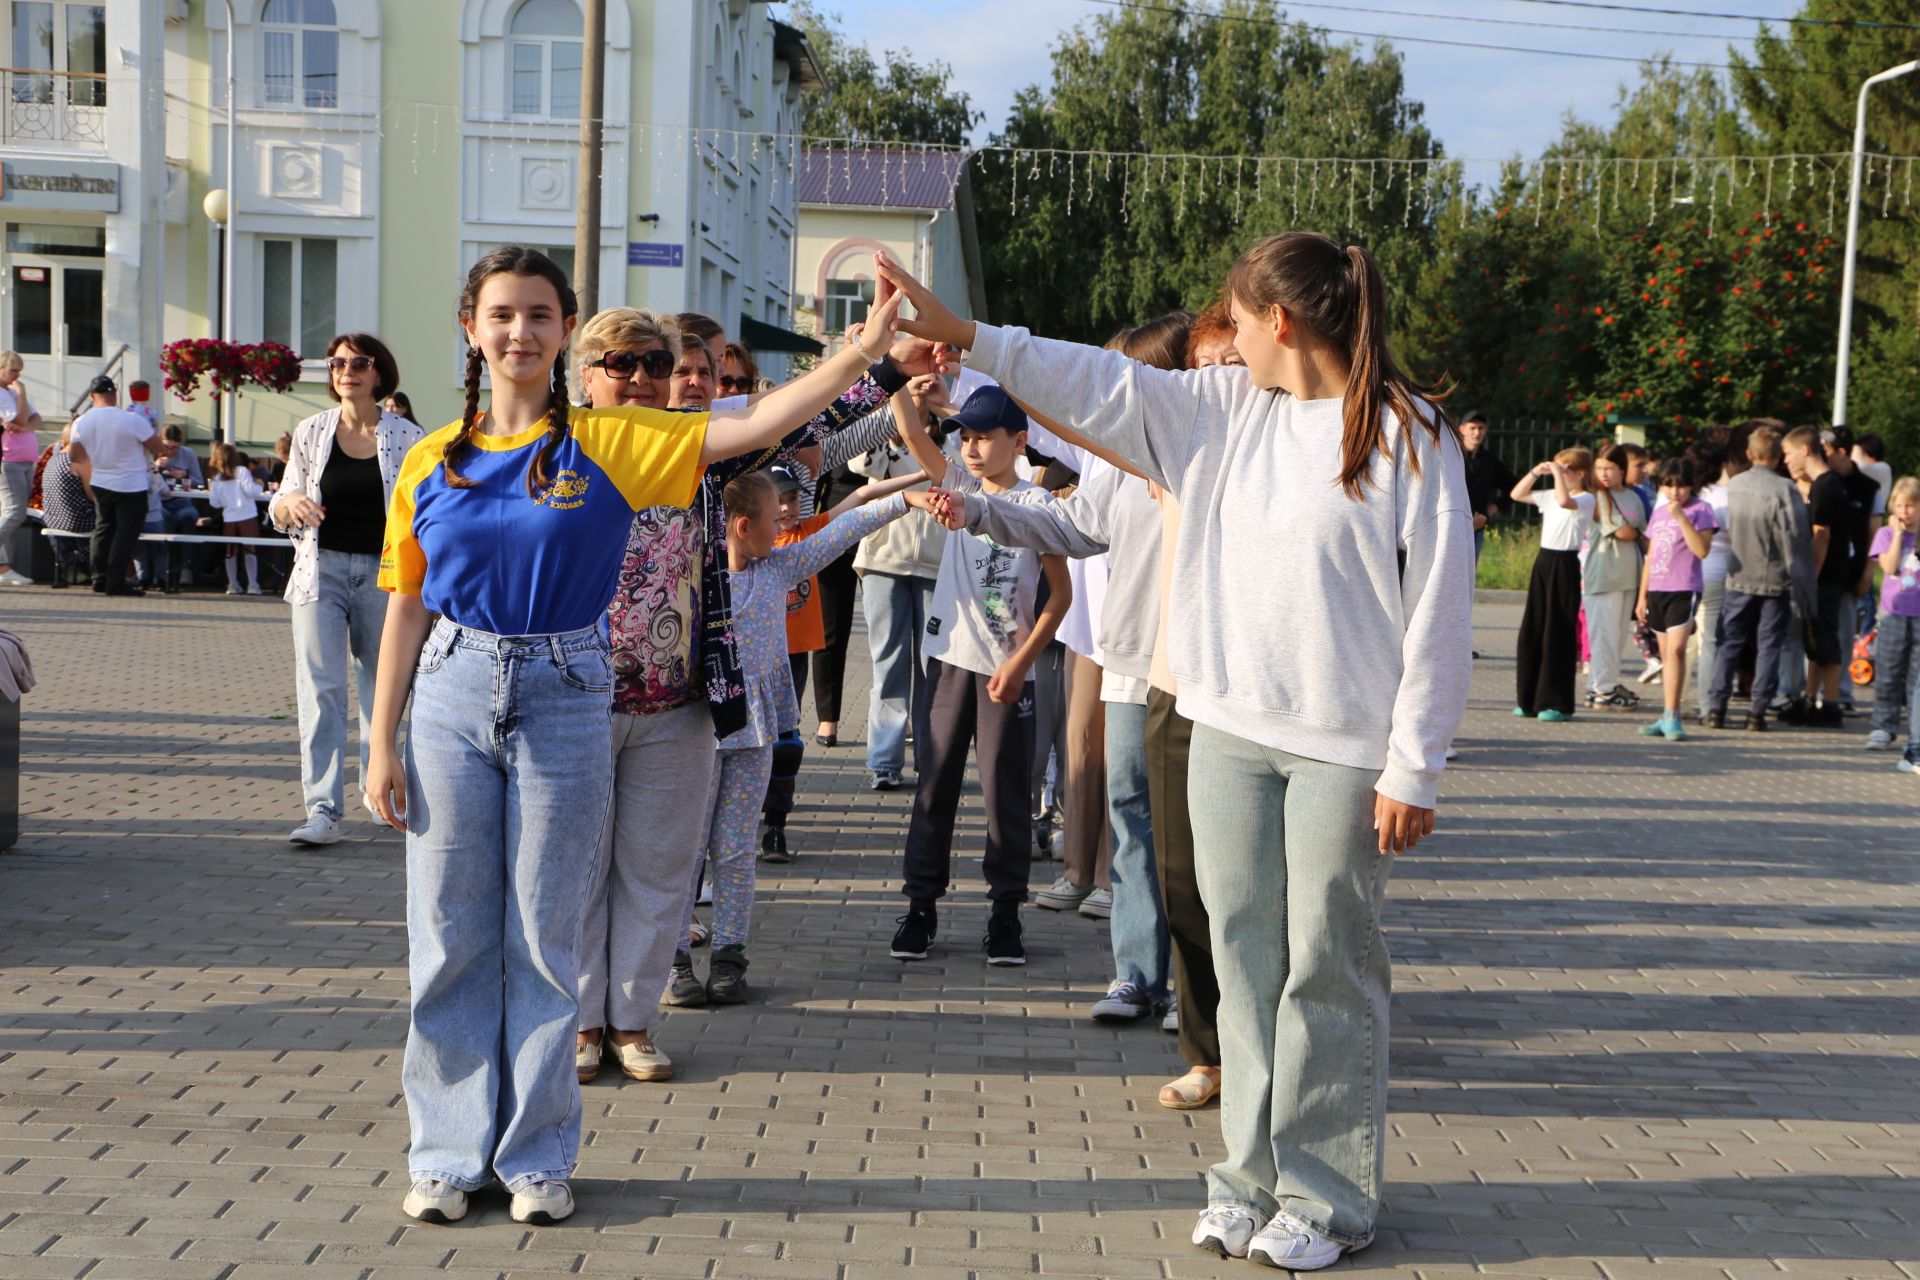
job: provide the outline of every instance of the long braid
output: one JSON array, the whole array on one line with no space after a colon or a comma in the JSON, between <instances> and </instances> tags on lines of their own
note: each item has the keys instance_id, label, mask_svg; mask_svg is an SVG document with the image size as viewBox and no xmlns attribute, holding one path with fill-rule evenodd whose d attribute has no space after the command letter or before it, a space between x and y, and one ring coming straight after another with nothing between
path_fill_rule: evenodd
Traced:
<instances>
[{"instance_id":1,"label":"long braid","mask_svg":"<svg viewBox=\"0 0 1920 1280\"><path fill-rule=\"evenodd\" d=\"M465 406L461 431L449 440L443 453L444 473L449 486L455 488L473 488L477 482L463 476L457 471L457 464L463 460L472 447L471 441L478 425L480 385L484 362L479 346L470 344L467 351L465 374Z\"/></svg>"},{"instance_id":2,"label":"long braid","mask_svg":"<svg viewBox=\"0 0 1920 1280\"><path fill-rule=\"evenodd\" d=\"M554 362L548 415L549 427L547 436L531 465L528 474L529 495L538 499L552 482L551 466L554 455L567 436L570 423L569 413L570 407L566 369L566 353L563 349Z\"/></svg>"}]
</instances>

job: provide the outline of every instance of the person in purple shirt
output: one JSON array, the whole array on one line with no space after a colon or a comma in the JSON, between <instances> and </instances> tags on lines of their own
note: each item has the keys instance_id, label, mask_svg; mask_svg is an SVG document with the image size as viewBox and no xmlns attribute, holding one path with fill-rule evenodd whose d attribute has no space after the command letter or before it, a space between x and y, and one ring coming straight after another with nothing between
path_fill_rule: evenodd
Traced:
<instances>
[{"instance_id":1,"label":"person in purple shirt","mask_svg":"<svg viewBox=\"0 0 1920 1280\"><path fill-rule=\"evenodd\" d=\"M1642 735L1676 741L1685 738L1679 711L1686 675L1685 653L1704 588L1703 564L1719 522L1711 505L1699 499L1692 464L1684 457L1669 458L1659 473L1658 502L1646 529L1647 554L1643 563L1636 617L1649 625L1658 638L1664 705L1661 719L1638 730Z\"/></svg>"},{"instance_id":2,"label":"person in purple shirt","mask_svg":"<svg viewBox=\"0 0 1920 1280\"><path fill-rule=\"evenodd\" d=\"M1908 475L1892 484L1887 505L1887 523L1875 533L1869 555L1884 574L1874 652L1874 709L1867 749L1891 750L1901 724L1904 702L1907 739L1904 753L1896 768L1920 776L1920 549L1915 539L1920 530L1920 481Z\"/></svg>"}]
</instances>

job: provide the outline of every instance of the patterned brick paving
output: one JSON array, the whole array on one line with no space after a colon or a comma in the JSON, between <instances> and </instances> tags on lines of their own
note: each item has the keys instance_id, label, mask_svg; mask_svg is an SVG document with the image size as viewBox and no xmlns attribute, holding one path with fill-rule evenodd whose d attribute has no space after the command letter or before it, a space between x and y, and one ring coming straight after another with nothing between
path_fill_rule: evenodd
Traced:
<instances>
[{"instance_id":1,"label":"patterned brick paving","mask_svg":"<svg viewBox=\"0 0 1920 1280\"><path fill-rule=\"evenodd\" d=\"M990 971L972 945L985 921L977 894L956 897L936 959L910 967L887 959L907 796L865 793L858 747L811 752L795 832L801 860L764 877L748 1007L672 1013L658 1034L683 1070L671 1085L589 1085L578 1216L562 1228L516 1228L497 1199L454 1228L412 1227L397 1212L406 1129L397 1076L406 1024L401 842L356 824L351 843L300 853L281 842L299 816L287 618L279 602L194 597L110 605L87 594L33 589L0 596L0 622L25 634L43 680L27 705L24 842L0 861L0 1280L333 1280L505 1277L1203 1277L1244 1273L1186 1245L1204 1168L1219 1151L1216 1112L1182 1115L1156 1106L1152 1090L1177 1069L1172 1038L1154 1029L1097 1027L1086 1016L1108 973L1101 925L1030 909L1028 968ZM1342 1267L1395 1274L1590 1277L1884 1276L1920 1280L1920 889L1920 781L1857 749L1861 733L1787 732L1649 745L1619 716L1545 726L1506 715L1516 608L1481 604L1479 685L1437 838L1401 866L1388 916L1397 963L1388 1202L1378 1243Z\"/></svg>"}]
</instances>

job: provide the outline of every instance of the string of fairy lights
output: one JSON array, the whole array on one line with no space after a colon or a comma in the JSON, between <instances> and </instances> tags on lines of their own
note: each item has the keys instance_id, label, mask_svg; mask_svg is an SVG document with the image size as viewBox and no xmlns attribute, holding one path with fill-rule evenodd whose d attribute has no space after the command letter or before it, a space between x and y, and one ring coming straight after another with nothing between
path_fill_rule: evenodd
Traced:
<instances>
[{"instance_id":1,"label":"string of fairy lights","mask_svg":"<svg viewBox=\"0 0 1920 1280\"><path fill-rule=\"evenodd\" d=\"M1235 225L1255 207L1270 218L1282 210L1295 226L1344 220L1349 228L1397 210L1402 224L1491 207L1535 221L1576 210L1598 227L1610 214L1639 213L1649 227L1667 216L1704 217L1709 235L1735 210L1767 220L1793 216L1831 230L1844 222L1850 151L1700 156L1553 156L1496 160L1452 157L1302 156L905 143L610 118L604 122L610 149L645 152L677 182L693 167L763 175L776 202L797 193L805 172L812 198L899 193L934 171L957 183L963 163L982 178L1002 177L1007 213L1016 218L1042 200L1058 200L1069 217L1103 201L1128 223L1147 202L1170 200L1176 220L1202 201L1228 210ZM335 95L328 111L242 107L242 125L272 126L315 146L345 143L370 131L385 145L402 147L414 175L466 141L483 142L471 157L492 172L525 156L559 158L577 147L578 122L410 98ZM1913 216L1916 156L1869 152L1863 159L1863 190L1879 218ZM152 81L152 88L216 125L224 120L224 108ZM240 83L240 101L264 101L264 86Z\"/></svg>"}]
</instances>

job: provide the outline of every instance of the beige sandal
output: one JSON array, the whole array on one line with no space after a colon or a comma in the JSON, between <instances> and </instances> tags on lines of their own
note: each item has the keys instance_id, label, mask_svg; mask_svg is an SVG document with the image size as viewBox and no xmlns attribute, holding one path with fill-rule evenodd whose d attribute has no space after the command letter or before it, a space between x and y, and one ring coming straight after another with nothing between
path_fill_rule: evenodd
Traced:
<instances>
[{"instance_id":1,"label":"beige sandal","mask_svg":"<svg viewBox=\"0 0 1920 1280\"><path fill-rule=\"evenodd\" d=\"M1190 1069L1185 1075L1160 1088L1158 1099L1160 1104L1171 1109L1192 1110L1203 1108L1217 1098L1220 1088L1220 1076L1217 1071L1211 1072L1196 1067Z\"/></svg>"},{"instance_id":2,"label":"beige sandal","mask_svg":"<svg viewBox=\"0 0 1920 1280\"><path fill-rule=\"evenodd\" d=\"M696 918L691 923L688 930L688 948L696 948L706 945L710 940L711 930Z\"/></svg>"}]
</instances>

